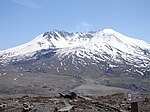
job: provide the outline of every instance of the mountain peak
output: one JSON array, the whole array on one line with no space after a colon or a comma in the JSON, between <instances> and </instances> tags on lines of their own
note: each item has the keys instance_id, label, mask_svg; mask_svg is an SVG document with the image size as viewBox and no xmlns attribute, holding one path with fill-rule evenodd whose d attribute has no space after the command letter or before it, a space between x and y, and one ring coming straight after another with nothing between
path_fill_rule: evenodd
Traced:
<instances>
[{"instance_id":1,"label":"mountain peak","mask_svg":"<svg viewBox=\"0 0 150 112\"><path fill-rule=\"evenodd\" d=\"M83 48L93 50L95 50L99 52L108 52L108 54L114 53L115 50L116 53L118 49L119 50L124 53L129 53L133 55L140 55L144 54L142 50L147 49L149 52L150 50L150 45L147 43L143 41L125 36L122 34L112 29L107 28L96 32L89 33L85 33L79 32L71 33L61 30L55 29L52 31L46 32L36 37L36 38L29 42L20 46L3 51L2 50L0 54L14 54L12 55L8 55L11 57L16 56L22 54L22 55L29 54L33 54L37 52L35 51L38 51L46 49L63 49L70 48L68 49ZM114 49L112 50L106 48L106 46L112 49Z\"/></svg>"},{"instance_id":2,"label":"mountain peak","mask_svg":"<svg viewBox=\"0 0 150 112\"><path fill-rule=\"evenodd\" d=\"M102 30L100 31L102 31L106 34L112 34L120 36L118 37L123 37L124 35L113 29L107 28Z\"/></svg>"},{"instance_id":3,"label":"mountain peak","mask_svg":"<svg viewBox=\"0 0 150 112\"><path fill-rule=\"evenodd\" d=\"M117 32L115 30L108 28L104 29L101 30L105 33L112 33Z\"/></svg>"},{"instance_id":4,"label":"mountain peak","mask_svg":"<svg viewBox=\"0 0 150 112\"><path fill-rule=\"evenodd\" d=\"M72 81L79 83L78 86L82 82L86 82L86 79L91 82L98 82L98 84L104 84L112 86L114 81L114 86L119 87L129 88L143 91L150 91L147 86L148 80L141 81L145 78L150 77L150 45L143 41L125 36L119 33L112 29L102 29L104 30L88 33L77 32L71 33L60 30L55 30L48 32L46 32L38 36L33 40L27 43L17 47L5 50L6 51L0 51L0 68L2 69L0 75L4 79L9 77L8 81L11 81L10 77L13 76L12 83L15 84L19 84L18 82L21 82L27 79L31 79L29 77L30 76L35 80L38 75L38 82L47 78L52 74L55 79L59 76L61 81L64 78L60 76L65 76L64 79L65 81L70 79L68 83L72 83L75 88L77 86ZM42 89L40 90L50 92L47 88L43 88L40 83L38 83ZM133 78L128 77L137 77L143 79L137 81L137 79L133 82ZM126 78L124 81L128 81L132 83L130 84L119 80L123 79ZM70 78L70 75L76 79L74 80ZM9 66L13 71L11 72L10 70ZM18 75L24 73L26 75ZM31 84L35 84L31 80ZM140 87L138 81L142 85ZM85 80L81 77L86 77ZM88 79L93 78L93 81ZM137 87L134 83L137 82ZM56 87L61 88L60 85ZM51 83L50 79L47 80ZM141 83L144 82L145 86ZM6 65L6 69L3 69ZM118 80L115 78L121 78ZM33 88L33 92L36 90ZM66 79L67 75L69 78ZM14 81L19 81L15 83ZM33 76L35 73L35 77ZM53 86L53 80L52 83ZM72 89L73 88L69 86Z\"/></svg>"}]
</instances>

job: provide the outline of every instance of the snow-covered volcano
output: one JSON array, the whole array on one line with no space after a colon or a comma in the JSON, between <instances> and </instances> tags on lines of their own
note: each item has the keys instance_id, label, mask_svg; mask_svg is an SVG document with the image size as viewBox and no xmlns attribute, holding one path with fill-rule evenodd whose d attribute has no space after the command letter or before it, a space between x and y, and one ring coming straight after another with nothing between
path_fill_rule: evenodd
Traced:
<instances>
[{"instance_id":1,"label":"snow-covered volcano","mask_svg":"<svg viewBox=\"0 0 150 112\"><path fill-rule=\"evenodd\" d=\"M150 74L150 44L147 43L141 40L131 38L123 35L111 29L104 29L102 30L93 32L93 31L86 33L79 32L71 33L59 30L55 30L41 34L31 41L25 44L12 48L6 50L0 51L0 76L8 77L6 74L10 75L10 78L13 77L12 73L19 75L15 79L23 77L22 75L20 76L19 74L27 74L27 78L29 75L31 78L36 77L36 81L38 79L42 81L40 78L45 74L48 74L46 81L54 75L61 77L73 77L77 84L72 86L71 89L84 82L89 78L93 80L97 83L101 85L111 86L128 89L135 90L150 92L150 85L146 82L149 82ZM24 81L24 78L19 80ZM38 78L35 75L39 75ZM54 74L52 76L49 74Z\"/></svg>"},{"instance_id":2,"label":"snow-covered volcano","mask_svg":"<svg viewBox=\"0 0 150 112\"><path fill-rule=\"evenodd\" d=\"M20 60L31 57L41 50L56 50L58 51L60 55L64 54L75 54L79 56L80 57L94 58L93 54L97 54L103 56L103 54L108 54L112 57L107 57L114 60L116 57L121 55L122 58L126 60L129 56L135 57L139 57L141 59L145 59L149 60L150 50L150 44L147 43L141 40L131 38L123 35L117 32L112 29L104 29L99 31L94 32L82 33L83 32L70 33L63 31L58 30L54 30L49 32L46 32L36 37L36 38L29 42L25 44L12 48L2 51L0 51L0 62L3 63L8 63L14 59L19 61Z\"/></svg>"},{"instance_id":3,"label":"snow-covered volcano","mask_svg":"<svg viewBox=\"0 0 150 112\"><path fill-rule=\"evenodd\" d=\"M131 38L123 35L111 29L106 29L99 31L95 32L81 33L83 32L70 33L63 31L55 30L48 32L47 32L36 37L36 38L29 42L25 44L12 48L2 51L0 51L0 55L5 55L2 57L11 57L21 55L31 55L35 53L37 51L44 49L63 49L68 48L72 49L81 48L93 51L102 52L107 52L108 54L112 53L116 53L117 50L121 51L124 53L135 55L147 55L150 53L148 52L150 49L150 44L147 43L141 40ZM142 53L141 51L142 49Z\"/></svg>"}]
</instances>

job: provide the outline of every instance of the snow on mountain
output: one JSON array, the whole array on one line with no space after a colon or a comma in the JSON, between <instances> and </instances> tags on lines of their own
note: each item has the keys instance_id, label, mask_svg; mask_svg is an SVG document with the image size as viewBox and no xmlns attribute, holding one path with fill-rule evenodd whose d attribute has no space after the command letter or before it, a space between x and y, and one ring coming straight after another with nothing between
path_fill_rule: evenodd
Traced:
<instances>
[{"instance_id":1,"label":"snow on mountain","mask_svg":"<svg viewBox=\"0 0 150 112\"><path fill-rule=\"evenodd\" d=\"M14 59L18 59L18 61L21 59L26 59L26 57L32 57L38 51L42 50L55 49L59 49L58 53L61 55L70 54L70 53L75 54L81 57L84 56L88 58L90 58L95 54L103 55L105 53L109 54L113 57L115 57L121 53L122 56L125 60L127 57L127 55L131 55L135 57L139 57L143 59L148 59L149 61L150 48L150 44L147 43L141 40L135 39L125 36L120 33L117 32L112 29L105 29L95 32L81 33L83 32L70 33L63 31L58 30L54 30L49 32L46 32L36 37L36 38L29 42L25 44L12 48L6 50L0 51L0 62L5 63L6 63L13 60Z\"/></svg>"},{"instance_id":2,"label":"snow on mountain","mask_svg":"<svg viewBox=\"0 0 150 112\"><path fill-rule=\"evenodd\" d=\"M41 34L31 41L25 44L12 48L6 50L0 51L0 72L1 80L2 84L6 84L7 92L8 90L13 92L17 90L15 89L9 88L14 84L18 90L19 87L23 87L19 85L27 85L27 91L30 90L29 85L31 84L34 91L37 86L39 91L39 87L42 87L42 94L44 90L48 90L48 95L50 91L49 87L55 87L62 88L68 91L69 90L75 88L81 84L85 85L88 81L93 80L93 83L97 85L101 85L113 87L117 87L121 88L128 89L135 91L150 92L149 80L150 76L150 44L140 40L128 37L111 29L104 29L99 31L83 33L79 32L70 33L65 31L55 30ZM66 80L71 80L77 84L70 87L70 83L66 85ZM57 82L63 82L63 84L57 84ZM67 87L64 88L64 82ZM2 85L1 91L4 90ZM7 85L6 81L10 81ZM63 87L59 87L58 85L62 85ZM23 93L25 93L24 88L23 89ZM43 84L44 88L40 85ZM65 78L69 77L69 79Z\"/></svg>"}]
</instances>

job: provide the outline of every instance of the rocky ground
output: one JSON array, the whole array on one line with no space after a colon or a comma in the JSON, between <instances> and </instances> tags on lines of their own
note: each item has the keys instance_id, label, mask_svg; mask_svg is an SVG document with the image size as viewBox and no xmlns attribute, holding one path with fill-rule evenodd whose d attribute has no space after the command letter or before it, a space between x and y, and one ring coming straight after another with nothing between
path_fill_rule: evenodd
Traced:
<instances>
[{"instance_id":1,"label":"rocky ground","mask_svg":"<svg viewBox=\"0 0 150 112\"><path fill-rule=\"evenodd\" d=\"M117 93L117 94L102 96L86 96L78 94L76 94L72 97L69 97L70 94L62 95L57 95L52 97L48 96L31 96L27 95L20 97L4 97L0 98L0 112L67 112L68 109L71 112L130 112L131 110L130 104L127 101L124 93ZM139 103L139 108L140 112L149 112L150 108L150 94L143 94L141 95L142 99Z\"/></svg>"}]
</instances>

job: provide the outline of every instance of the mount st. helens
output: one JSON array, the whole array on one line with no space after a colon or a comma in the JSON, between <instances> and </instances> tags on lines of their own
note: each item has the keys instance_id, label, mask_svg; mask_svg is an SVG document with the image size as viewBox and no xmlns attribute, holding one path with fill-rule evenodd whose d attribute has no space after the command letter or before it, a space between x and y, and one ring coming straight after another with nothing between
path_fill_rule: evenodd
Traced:
<instances>
[{"instance_id":1,"label":"mount st. helens","mask_svg":"<svg viewBox=\"0 0 150 112\"><path fill-rule=\"evenodd\" d=\"M119 88L142 91L143 92L150 92L150 86L149 82L150 74L150 44L147 43L141 40L131 38L123 35L111 29L104 29L99 31L84 33L80 32L72 33L64 32L66 31L55 30L48 32L46 32L38 36L33 40L25 44L12 48L0 52L0 76L1 81L6 80L14 84L14 87L7 87L11 89L19 85L26 87L25 84L32 87L30 91L26 91L29 92L34 93L32 90L33 88L37 90L36 85L42 85L44 81L44 84L42 90L48 92L47 87L55 88L55 91L61 91L76 90L84 92L83 90L91 89L96 88L95 91L101 86L108 87L110 90L110 87L114 89ZM62 88L62 84L56 84L61 80L62 82L66 82ZM53 81L52 85L48 80L49 78L52 82ZM15 89L14 93L19 91ZM9 80L6 78L9 77ZM86 88L87 86L90 88Z\"/></svg>"}]
</instances>

